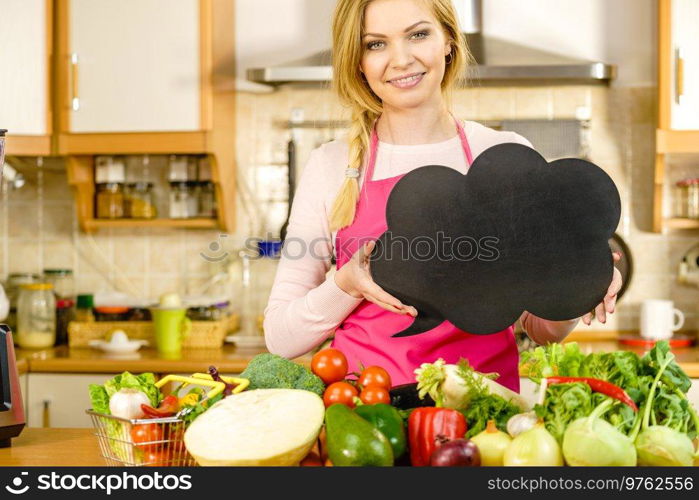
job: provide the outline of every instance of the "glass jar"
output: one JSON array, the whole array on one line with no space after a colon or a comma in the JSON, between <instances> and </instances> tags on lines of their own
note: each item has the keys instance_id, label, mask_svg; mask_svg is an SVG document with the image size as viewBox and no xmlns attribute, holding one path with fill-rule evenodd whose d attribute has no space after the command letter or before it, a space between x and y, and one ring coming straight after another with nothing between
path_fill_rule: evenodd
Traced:
<instances>
[{"instance_id":1,"label":"glass jar","mask_svg":"<svg viewBox=\"0 0 699 500\"><path fill-rule=\"evenodd\" d=\"M10 308L6 323L12 331L16 331L17 327L17 306L21 285L34 283L38 283L42 280L38 274L28 273L11 273L8 277L5 288L8 300L10 304Z\"/></svg>"},{"instance_id":2,"label":"glass jar","mask_svg":"<svg viewBox=\"0 0 699 500\"><path fill-rule=\"evenodd\" d=\"M180 219L197 217L198 213L198 201L195 187L197 182L170 182L169 211L169 217L175 219Z\"/></svg>"},{"instance_id":3,"label":"glass jar","mask_svg":"<svg viewBox=\"0 0 699 500\"><path fill-rule=\"evenodd\" d=\"M54 293L57 299L66 299L75 300L75 289L73 271L69 269L44 269L43 273L45 281L53 286Z\"/></svg>"},{"instance_id":4,"label":"glass jar","mask_svg":"<svg viewBox=\"0 0 699 500\"><path fill-rule=\"evenodd\" d=\"M157 215L156 206L153 191L153 183L147 182L136 182L128 185L125 200L125 216L134 219L154 219Z\"/></svg>"},{"instance_id":5,"label":"glass jar","mask_svg":"<svg viewBox=\"0 0 699 500\"><path fill-rule=\"evenodd\" d=\"M96 204L96 217L100 219L118 219L124 217L124 189L122 183L117 183L111 182L97 185Z\"/></svg>"},{"instance_id":6,"label":"glass jar","mask_svg":"<svg viewBox=\"0 0 699 500\"><path fill-rule=\"evenodd\" d=\"M5 139L5 135L7 131L7 129L0 129L0 181L2 181L2 173L4 162Z\"/></svg>"},{"instance_id":7,"label":"glass jar","mask_svg":"<svg viewBox=\"0 0 699 500\"><path fill-rule=\"evenodd\" d=\"M216 207L215 190L213 182L207 181L199 182L199 203L198 216L201 217L212 218L216 217Z\"/></svg>"},{"instance_id":8,"label":"glass jar","mask_svg":"<svg viewBox=\"0 0 699 500\"><path fill-rule=\"evenodd\" d=\"M93 315L94 300L93 295L89 294L82 294L77 296L77 304L75 316L75 320L79 322L91 322L95 320L94 313Z\"/></svg>"},{"instance_id":9,"label":"glass jar","mask_svg":"<svg viewBox=\"0 0 699 500\"><path fill-rule=\"evenodd\" d=\"M241 252L242 266L241 328L241 341L252 344L255 338L259 339L263 344L264 340L263 325L264 313L274 281L281 247L281 241L259 241L257 255L251 255L246 252Z\"/></svg>"},{"instance_id":10,"label":"glass jar","mask_svg":"<svg viewBox=\"0 0 699 500\"><path fill-rule=\"evenodd\" d=\"M687 179L686 182L688 183L687 192L687 217L691 219L699 219L699 181L698 177L693 179Z\"/></svg>"},{"instance_id":11,"label":"glass jar","mask_svg":"<svg viewBox=\"0 0 699 500\"><path fill-rule=\"evenodd\" d=\"M15 340L20 347L31 349L45 348L53 346L56 340L56 303L52 285L48 283L35 283L21 285L18 302L17 317L17 333Z\"/></svg>"},{"instance_id":12,"label":"glass jar","mask_svg":"<svg viewBox=\"0 0 699 500\"><path fill-rule=\"evenodd\" d=\"M680 218L688 218L688 188L689 184L687 179L684 179L676 182L674 192L674 216Z\"/></svg>"},{"instance_id":13,"label":"glass jar","mask_svg":"<svg viewBox=\"0 0 699 500\"><path fill-rule=\"evenodd\" d=\"M168 163L168 182L182 182L193 181L197 179L197 170L198 162L196 157L181 155L170 155Z\"/></svg>"}]
</instances>

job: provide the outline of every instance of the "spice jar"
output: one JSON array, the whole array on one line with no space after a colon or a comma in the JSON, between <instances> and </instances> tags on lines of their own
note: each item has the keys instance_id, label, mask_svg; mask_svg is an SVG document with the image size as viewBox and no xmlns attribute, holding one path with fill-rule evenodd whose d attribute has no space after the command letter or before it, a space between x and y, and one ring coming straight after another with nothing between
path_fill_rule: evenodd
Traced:
<instances>
[{"instance_id":1,"label":"spice jar","mask_svg":"<svg viewBox=\"0 0 699 500\"><path fill-rule=\"evenodd\" d=\"M698 177L693 179L687 179L686 181L688 185L687 188L687 217L691 219L699 219L699 181Z\"/></svg>"},{"instance_id":2,"label":"spice jar","mask_svg":"<svg viewBox=\"0 0 699 500\"><path fill-rule=\"evenodd\" d=\"M213 182L207 181L200 181L198 194L199 196L199 203L198 216L201 217L212 218L216 216L216 208L215 191Z\"/></svg>"},{"instance_id":3,"label":"spice jar","mask_svg":"<svg viewBox=\"0 0 699 500\"><path fill-rule=\"evenodd\" d=\"M684 179L676 182L674 192L674 216L680 218L688 218L688 188L689 186L688 179Z\"/></svg>"},{"instance_id":4,"label":"spice jar","mask_svg":"<svg viewBox=\"0 0 699 500\"><path fill-rule=\"evenodd\" d=\"M106 183L97 185L96 206L96 217L100 219L116 219L124 217L124 191L122 183Z\"/></svg>"},{"instance_id":5,"label":"spice jar","mask_svg":"<svg viewBox=\"0 0 699 500\"><path fill-rule=\"evenodd\" d=\"M198 200L196 192L196 182L191 181L189 182L170 182L169 211L170 218L177 219L190 218L197 217L198 213Z\"/></svg>"},{"instance_id":6,"label":"spice jar","mask_svg":"<svg viewBox=\"0 0 699 500\"><path fill-rule=\"evenodd\" d=\"M49 283L22 284L18 301L17 322L17 333L15 340L20 347L32 349L52 347L56 340L56 303L53 291L53 286Z\"/></svg>"},{"instance_id":7,"label":"spice jar","mask_svg":"<svg viewBox=\"0 0 699 500\"><path fill-rule=\"evenodd\" d=\"M125 204L125 216L129 218L140 219L151 219L155 218L157 214L156 207L154 200L153 189L153 183L147 182L137 182L128 184L126 193Z\"/></svg>"}]
</instances>

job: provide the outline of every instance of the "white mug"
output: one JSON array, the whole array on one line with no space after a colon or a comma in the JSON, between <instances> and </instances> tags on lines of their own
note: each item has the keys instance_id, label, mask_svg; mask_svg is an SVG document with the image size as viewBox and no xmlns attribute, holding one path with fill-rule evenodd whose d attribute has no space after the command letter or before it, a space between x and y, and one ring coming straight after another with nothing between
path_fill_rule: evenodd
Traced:
<instances>
[{"instance_id":1,"label":"white mug","mask_svg":"<svg viewBox=\"0 0 699 500\"><path fill-rule=\"evenodd\" d=\"M684 324L684 314L678 309L673 307L673 303L671 300L649 299L643 301L641 307L641 325L640 334L643 338L656 340L670 339L675 331L679 330Z\"/></svg>"}]
</instances>

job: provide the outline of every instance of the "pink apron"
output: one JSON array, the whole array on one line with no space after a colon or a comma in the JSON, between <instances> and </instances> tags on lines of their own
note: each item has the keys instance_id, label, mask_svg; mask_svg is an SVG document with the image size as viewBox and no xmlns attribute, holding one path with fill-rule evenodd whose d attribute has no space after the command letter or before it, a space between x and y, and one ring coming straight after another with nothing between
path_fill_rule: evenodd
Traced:
<instances>
[{"instance_id":1,"label":"pink apron","mask_svg":"<svg viewBox=\"0 0 699 500\"><path fill-rule=\"evenodd\" d=\"M332 345L347 356L350 371L359 371L359 365L368 366L377 365L386 369L391 376L393 385L415 382L414 370L424 363L431 363L441 357L448 363L456 363L461 358L466 358L475 369L483 373L497 372L500 376L497 381L515 391L519 392L518 353L512 326L500 332L486 336L470 334L458 329L447 320L426 333L396 339L392 335L408 327L414 319L410 316L390 312L364 299L336 330ZM337 262L338 269L347 262L358 249L360 242L378 238L387 228L385 214L387 200L392 189L402 176L398 176L374 181L373 176L378 147L378 137L374 128L371 138L369 155L356 212L355 219L351 225L338 231L336 238ZM455 119L462 146L469 167L473 160L470 148L461 124Z\"/></svg>"}]
</instances>

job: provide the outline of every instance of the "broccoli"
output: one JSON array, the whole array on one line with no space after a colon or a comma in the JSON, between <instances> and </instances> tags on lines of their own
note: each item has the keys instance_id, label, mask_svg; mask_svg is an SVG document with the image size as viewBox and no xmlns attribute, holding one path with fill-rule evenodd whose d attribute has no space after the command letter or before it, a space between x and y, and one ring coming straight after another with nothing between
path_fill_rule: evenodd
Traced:
<instances>
[{"instance_id":1,"label":"broccoli","mask_svg":"<svg viewBox=\"0 0 699 500\"><path fill-rule=\"evenodd\" d=\"M310 391L322 396L325 386L321 379L304 367L280 356L268 353L264 353L253 358L240 376L250 380L249 389L278 388L298 389Z\"/></svg>"}]
</instances>

